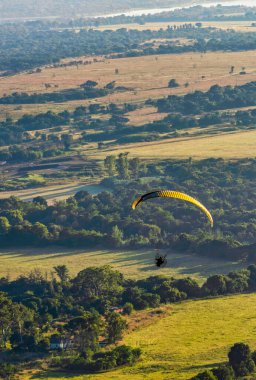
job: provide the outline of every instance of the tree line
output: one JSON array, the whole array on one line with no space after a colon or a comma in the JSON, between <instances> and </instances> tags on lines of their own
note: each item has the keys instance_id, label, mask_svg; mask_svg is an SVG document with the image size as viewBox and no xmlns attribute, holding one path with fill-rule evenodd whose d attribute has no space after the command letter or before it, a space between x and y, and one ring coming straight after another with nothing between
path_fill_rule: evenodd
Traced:
<instances>
[{"instance_id":1,"label":"tree line","mask_svg":"<svg viewBox=\"0 0 256 380\"><path fill-rule=\"evenodd\" d=\"M45 65L51 65L57 63L63 58L83 56L84 55L110 55L114 53L114 57L132 56L156 54L215 51L219 50L238 51L251 50L255 48L256 40L256 35L252 32L245 33L211 28L203 28L189 24L177 27L169 27L166 29L160 29L156 31L150 30L129 30L122 28L115 31L109 30L101 31L89 28L87 29L81 29L78 33L72 30L41 30L40 27L36 30L31 30L26 24L22 25L16 24L4 24L1 29L0 34L0 69L3 75L7 75L24 70L30 70ZM187 38L195 42L190 45L181 46L172 40L176 38ZM160 44L159 47L155 47L153 42L148 44L142 43L157 39L167 39L165 43Z\"/></svg>"},{"instance_id":2,"label":"tree line","mask_svg":"<svg viewBox=\"0 0 256 380\"><path fill-rule=\"evenodd\" d=\"M138 16L128 16L124 14L110 17L84 18L78 18L71 20L61 20L47 21L39 20L36 26L37 28L40 23L41 28L47 29L58 28L63 29L67 28L92 27L98 27L102 25L106 26L110 25L135 24L144 25L145 23L174 22L190 22L192 20L198 23L200 28L202 22L207 21L254 21L256 18L256 13L254 8L241 5L237 6L217 6L205 7L198 5L187 8L183 8L170 11L165 11L154 14L146 14ZM30 28L35 28L34 24L30 22Z\"/></svg>"}]
</instances>

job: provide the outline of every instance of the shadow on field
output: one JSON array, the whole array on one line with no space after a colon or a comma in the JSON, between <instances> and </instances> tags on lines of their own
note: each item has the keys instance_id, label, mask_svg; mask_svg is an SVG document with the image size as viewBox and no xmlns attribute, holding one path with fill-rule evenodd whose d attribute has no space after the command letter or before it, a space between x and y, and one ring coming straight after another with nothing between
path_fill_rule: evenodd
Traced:
<instances>
[{"instance_id":1,"label":"shadow on field","mask_svg":"<svg viewBox=\"0 0 256 380\"><path fill-rule=\"evenodd\" d=\"M61 373L62 372L39 372L41 373L37 373L33 375L32 375L31 379L43 379L48 380L49 378L54 379L60 379L73 378L80 374L73 374L65 372Z\"/></svg>"},{"instance_id":2,"label":"shadow on field","mask_svg":"<svg viewBox=\"0 0 256 380\"><path fill-rule=\"evenodd\" d=\"M245 267L243 263L226 261L214 258L204 257L189 253L180 253L164 250L151 249L129 250L105 250L101 249L96 251L74 248L67 249L60 247L52 247L47 249L41 248L29 249L10 249L0 251L0 262L2 266L8 265L12 265L12 260L16 261L18 266L19 261L24 265L38 265L48 262L51 266L55 261L63 263L70 258L75 263L76 261L84 267L104 265L112 265L122 272L122 267L129 272L145 274L151 272L152 275L158 275L176 276L174 275L207 277L213 274L222 274L241 269ZM167 254L167 265L162 268L157 268L155 264L155 255L159 253Z\"/></svg>"},{"instance_id":3,"label":"shadow on field","mask_svg":"<svg viewBox=\"0 0 256 380\"><path fill-rule=\"evenodd\" d=\"M203 364L205 365L200 365L190 366L186 367L186 370L202 370L200 369L204 370L208 368L212 369L212 368L227 364L226 362L215 362L217 363L212 363L207 365Z\"/></svg>"}]
</instances>

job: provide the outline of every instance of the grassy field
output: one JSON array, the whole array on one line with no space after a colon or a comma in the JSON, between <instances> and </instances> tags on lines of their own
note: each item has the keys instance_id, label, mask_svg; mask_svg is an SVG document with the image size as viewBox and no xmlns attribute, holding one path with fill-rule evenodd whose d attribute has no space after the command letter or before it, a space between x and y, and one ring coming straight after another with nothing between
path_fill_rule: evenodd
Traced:
<instances>
[{"instance_id":1,"label":"grassy field","mask_svg":"<svg viewBox=\"0 0 256 380\"><path fill-rule=\"evenodd\" d=\"M228 159L250 157L255 157L256 131L239 131L237 132L223 133L211 136L209 135L193 137L173 138L159 141L127 144L120 145L99 151L95 151L91 153L93 158L103 158L108 155L117 155L122 152L129 152L131 156L134 156L148 159L167 158L181 158L192 157L195 159L202 159L212 157L218 158L220 157Z\"/></svg>"},{"instance_id":2,"label":"grassy field","mask_svg":"<svg viewBox=\"0 0 256 380\"><path fill-rule=\"evenodd\" d=\"M241 269L244 265L238 262L230 262L219 260L215 258L211 259L189 254L184 254L166 251L168 260L167 267L159 269L154 266L154 258L157 251L152 249L131 251L127 250L112 251L108 250L99 250L95 251L76 249L64 249L59 248L51 249L45 249L9 249L0 251L0 277L8 274L12 279L21 274L25 274L34 269L39 268L43 271L52 271L52 268L57 265L66 264L70 270L71 275L74 275L81 270L89 266L111 265L129 278L139 278L163 274L178 277L190 276L202 281L211 274L222 273L227 273L233 270Z\"/></svg>"},{"instance_id":3,"label":"grassy field","mask_svg":"<svg viewBox=\"0 0 256 380\"><path fill-rule=\"evenodd\" d=\"M24 379L46 379L50 380L57 379L87 380L92 379L97 380L106 379L126 380L130 379L137 380L186 380L206 368L215 366L226 361L229 349L235 342L246 342L254 349L256 348L255 338L256 324L256 294L249 295L238 295L209 300L189 301L169 306L166 311L166 317L152 320L150 325L137 329L125 337L124 343L143 349L143 359L133 367L127 367L97 375L72 376L64 373L44 373L39 375L25 376Z\"/></svg>"},{"instance_id":4,"label":"grassy field","mask_svg":"<svg viewBox=\"0 0 256 380\"><path fill-rule=\"evenodd\" d=\"M41 93L46 92L45 82L57 87L52 87L46 91L56 91L77 87L88 79L97 81L101 87L112 81L116 81L116 86L124 86L130 89L121 93L115 93L96 100L73 101L61 104L22 105L0 106L0 113L4 119L10 113L14 119L25 113L37 113L49 110L58 111L75 108L79 104L87 105L92 102L108 103L113 102L118 103L143 101L149 98L156 98L173 94L182 94L196 90L206 90L213 85L217 84L226 85L238 85L255 80L256 76L256 51L247 51L246 54L242 52L210 52L205 54L195 53L137 57L117 59L104 59L100 62L96 62L90 65L81 65L77 67L57 68L44 68L41 73L29 74L24 73L9 77L0 78L0 96L16 92ZM168 81L174 77L181 86L174 89L167 88ZM247 75L238 75L242 67L246 68ZM229 74L231 65L235 65L235 74ZM115 69L119 69L119 74L115 74ZM185 89L184 85L188 82L189 86Z\"/></svg>"},{"instance_id":5,"label":"grassy field","mask_svg":"<svg viewBox=\"0 0 256 380\"><path fill-rule=\"evenodd\" d=\"M33 188L24 190L4 191L0 192L0 199L4 199L11 196L15 196L25 201L32 201L36 197L40 196L45 198L50 203L56 200L62 200L74 195L75 194L80 191L87 191L92 194L96 194L99 192L104 190L104 187L99 185L96 183L87 184L79 182L71 182L69 183L63 184L49 185L49 186Z\"/></svg>"}]
</instances>

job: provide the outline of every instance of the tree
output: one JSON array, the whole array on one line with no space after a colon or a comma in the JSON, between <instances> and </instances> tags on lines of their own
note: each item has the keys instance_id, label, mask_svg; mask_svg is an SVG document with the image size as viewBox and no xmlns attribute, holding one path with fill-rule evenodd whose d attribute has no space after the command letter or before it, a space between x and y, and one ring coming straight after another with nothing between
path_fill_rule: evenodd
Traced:
<instances>
[{"instance_id":1,"label":"tree","mask_svg":"<svg viewBox=\"0 0 256 380\"><path fill-rule=\"evenodd\" d=\"M209 277L203 286L204 291L212 295L218 295L225 294L227 291L227 281L226 276L222 275L214 275L210 277Z\"/></svg>"},{"instance_id":2,"label":"tree","mask_svg":"<svg viewBox=\"0 0 256 380\"><path fill-rule=\"evenodd\" d=\"M95 311L91 312L86 311L83 315L72 319L67 324L66 328L70 331L75 335L75 340L77 341L78 347L80 353L88 353L88 350L96 351L98 347L98 342L101 331L102 324L99 313Z\"/></svg>"},{"instance_id":3,"label":"tree","mask_svg":"<svg viewBox=\"0 0 256 380\"><path fill-rule=\"evenodd\" d=\"M129 177L129 168L128 157L128 153L120 153L117 160L116 161L117 170L120 178L124 179L128 179Z\"/></svg>"},{"instance_id":4,"label":"tree","mask_svg":"<svg viewBox=\"0 0 256 380\"><path fill-rule=\"evenodd\" d=\"M234 72L235 66L232 65L230 69L230 72L228 73L233 74Z\"/></svg>"},{"instance_id":5,"label":"tree","mask_svg":"<svg viewBox=\"0 0 256 380\"><path fill-rule=\"evenodd\" d=\"M8 219L5 217L0 217L0 235L4 235L8 233L11 227L11 226Z\"/></svg>"},{"instance_id":6,"label":"tree","mask_svg":"<svg viewBox=\"0 0 256 380\"><path fill-rule=\"evenodd\" d=\"M250 349L248 345L243 343L235 343L231 348L228 354L229 362L234 371L236 376L246 376L253 372L255 369L255 365L253 359L252 361L252 357Z\"/></svg>"},{"instance_id":7,"label":"tree","mask_svg":"<svg viewBox=\"0 0 256 380\"><path fill-rule=\"evenodd\" d=\"M71 134L62 134L61 136L61 140L64 145L65 149L68 150L73 142L73 135Z\"/></svg>"},{"instance_id":8,"label":"tree","mask_svg":"<svg viewBox=\"0 0 256 380\"><path fill-rule=\"evenodd\" d=\"M60 279L62 283L64 283L68 282L69 278L69 271L66 265L57 265L59 266L55 266L54 269L56 273Z\"/></svg>"},{"instance_id":9,"label":"tree","mask_svg":"<svg viewBox=\"0 0 256 380\"><path fill-rule=\"evenodd\" d=\"M46 199L41 196L36 196L38 197L33 198L33 203L43 205L41 206L46 206L48 205Z\"/></svg>"},{"instance_id":10,"label":"tree","mask_svg":"<svg viewBox=\"0 0 256 380\"><path fill-rule=\"evenodd\" d=\"M141 163L140 159L136 157L136 158L131 159L129 162L129 168L131 172L133 178L138 178L139 173L141 165Z\"/></svg>"},{"instance_id":11,"label":"tree","mask_svg":"<svg viewBox=\"0 0 256 380\"><path fill-rule=\"evenodd\" d=\"M170 88L174 88L179 87L179 85L176 80L177 79L171 79L168 84L169 89Z\"/></svg>"},{"instance_id":12,"label":"tree","mask_svg":"<svg viewBox=\"0 0 256 380\"><path fill-rule=\"evenodd\" d=\"M12 319L12 302L9 298L8 299L4 293L0 293L0 347L4 349L6 349L8 339L10 338L11 334L11 330L13 322Z\"/></svg>"},{"instance_id":13,"label":"tree","mask_svg":"<svg viewBox=\"0 0 256 380\"><path fill-rule=\"evenodd\" d=\"M206 371L205 371L192 378L191 380L218 380L216 376L212 373L213 372L208 370Z\"/></svg>"},{"instance_id":14,"label":"tree","mask_svg":"<svg viewBox=\"0 0 256 380\"><path fill-rule=\"evenodd\" d=\"M121 231L117 225L116 225L112 228L111 237L111 245L112 243L115 247L119 247L123 245L123 234L122 229Z\"/></svg>"},{"instance_id":15,"label":"tree","mask_svg":"<svg viewBox=\"0 0 256 380\"><path fill-rule=\"evenodd\" d=\"M87 88L91 88L96 87L98 83L95 81L89 80L88 79L85 83L80 86L80 87Z\"/></svg>"},{"instance_id":16,"label":"tree","mask_svg":"<svg viewBox=\"0 0 256 380\"><path fill-rule=\"evenodd\" d=\"M115 343L120 340L121 340L123 332L127 328L127 324L126 322L118 313L112 312L107 315L106 320L106 333L107 339L109 343Z\"/></svg>"},{"instance_id":17,"label":"tree","mask_svg":"<svg viewBox=\"0 0 256 380\"><path fill-rule=\"evenodd\" d=\"M123 313L127 315L131 315L134 309L133 304L129 302L126 302L123 307Z\"/></svg>"},{"instance_id":18,"label":"tree","mask_svg":"<svg viewBox=\"0 0 256 380\"><path fill-rule=\"evenodd\" d=\"M218 380L234 380L235 378L233 368L227 365L223 365L219 367L212 370L213 374L215 375Z\"/></svg>"},{"instance_id":19,"label":"tree","mask_svg":"<svg viewBox=\"0 0 256 380\"><path fill-rule=\"evenodd\" d=\"M115 175L116 167L116 157L113 155L109 156L107 156L104 161L104 166L107 171L107 172L109 176L113 176Z\"/></svg>"},{"instance_id":20,"label":"tree","mask_svg":"<svg viewBox=\"0 0 256 380\"><path fill-rule=\"evenodd\" d=\"M31 230L33 234L37 239L42 240L48 240L50 235L47 226L39 222L37 222L32 226Z\"/></svg>"},{"instance_id":21,"label":"tree","mask_svg":"<svg viewBox=\"0 0 256 380\"><path fill-rule=\"evenodd\" d=\"M105 88L109 90L113 90L115 86L116 81L112 81L108 83L105 85Z\"/></svg>"},{"instance_id":22,"label":"tree","mask_svg":"<svg viewBox=\"0 0 256 380\"><path fill-rule=\"evenodd\" d=\"M123 282L123 275L117 271L113 270L110 266L105 265L100 267L90 267L83 270L74 278L73 283L73 291L77 298L84 303L89 304L98 300L100 300L103 302L107 301L111 304L115 304L120 296L123 290L122 284Z\"/></svg>"},{"instance_id":23,"label":"tree","mask_svg":"<svg viewBox=\"0 0 256 380\"><path fill-rule=\"evenodd\" d=\"M14 379L14 375L15 375L17 371L17 367L14 365L10 363L0 363L0 377L5 380L10 380Z\"/></svg>"}]
</instances>

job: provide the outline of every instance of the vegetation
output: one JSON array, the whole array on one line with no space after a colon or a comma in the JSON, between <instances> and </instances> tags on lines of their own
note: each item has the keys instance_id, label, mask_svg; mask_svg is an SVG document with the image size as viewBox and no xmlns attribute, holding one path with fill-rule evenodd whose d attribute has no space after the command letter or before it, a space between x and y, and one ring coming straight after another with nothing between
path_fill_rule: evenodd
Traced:
<instances>
[{"instance_id":1,"label":"vegetation","mask_svg":"<svg viewBox=\"0 0 256 380\"><path fill-rule=\"evenodd\" d=\"M197 162L192 160L174 161L166 161L145 166L137 159L130 159L125 153L119 156L107 159L105 163L109 175L116 174L117 178L105 180L104 184L111 187L112 193L103 192L94 197L82 190L65 201L60 201L53 205L47 205L47 202L24 202L13 197L0 201L0 215L2 219L2 247L12 246L43 246L57 244L67 247L85 248L96 247L129 247L135 249L141 247L168 247L183 251L193 251L202 255L230 259L244 259L254 262L255 254L253 247L255 232L255 212L253 206L255 159L232 162L210 159ZM203 214L187 204L165 200L160 200L143 205L134 212L130 211L133 198L155 187L160 188L173 188L193 195L205 204L211 211L216 222L217 231L215 236L207 231L207 222ZM158 174L158 181L154 178ZM246 192L247 196L242 195Z\"/></svg>"},{"instance_id":2,"label":"vegetation","mask_svg":"<svg viewBox=\"0 0 256 380\"><path fill-rule=\"evenodd\" d=\"M227 31L209 28L203 28L188 23L178 27L170 27L165 30L161 29L157 31L145 30L140 31L136 30L129 30L122 28L115 31L108 30L102 31L91 29L82 29L77 33L72 30L43 30L35 24L35 28L31 28L29 23L28 25L5 24L1 29L0 38L0 69L3 75L8 75L23 70L31 70L40 66L58 63L62 58L75 57L85 55L103 55L115 53L114 57L137 56L157 54L216 51L220 50L229 51L242 51L254 49L256 36L253 32L244 33L231 31ZM178 38L187 38L194 42L187 45L181 45L173 41ZM154 42L149 43L146 41L154 41L154 39L166 39L166 42L156 47ZM45 44L40 44L43 38Z\"/></svg>"},{"instance_id":3,"label":"vegetation","mask_svg":"<svg viewBox=\"0 0 256 380\"><path fill-rule=\"evenodd\" d=\"M100 337L105 337L105 345L107 346L120 341L128 323L119 313L125 312L122 306L130 305L137 310L142 310L149 307L157 308L162 303L169 303L178 302L188 298L208 297L210 295L249 291L254 292L256 288L256 265L250 265L247 270L231 273L227 276L211 276L201 287L191 278L178 279L161 276L153 276L143 280L134 281L125 279L120 273L107 266L87 268L79 272L74 278L70 278L68 268L63 265L54 267L56 275L49 279L38 270L34 270L27 276L22 276L13 281L5 277L1 278L0 285L1 322L0 335L0 354L9 351L22 353L29 352L47 352L54 349L62 349L66 354L58 359L54 358L50 363L51 367L79 371L90 372L106 370L125 364L133 364L140 358L141 350L124 346L100 352ZM253 372L254 366L250 357L250 352L245 346L244 359L240 361L239 356L243 347L235 346L229 356L229 361L236 374L240 375L247 367L249 372ZM228 285L227 290L222 287L226 280Z\"/></svg>"},{"instance_id":4,"label":"vegetation","mask_svg":"<svg viewBox=\"0 0 256 380\"><path fill-rule=\"evenodd\" d=\"M189 22L196 19L198 28L203 26L202 22L213 21L223 22L224 21L255 21L256 17L256 13L255 8L250 8L242 5L236 6L213 6L206 8L203 6L198 5L187 8L183 8L170 11L163 10L163 12L155 14L146 14L139 16L126 16L125 14L109 17L100 17L88 19L79 19L73 20L72 25L74 27L79 27L92 26L97 27L101 25L110 26L108 25L137 24L142 25L146 23L172 22ZM60 21L52 21L51 26L68 27L70 24Z\"/></svg>"},{"instance_id":5,"label":"vegetation","mask_svg":"<svg viewBox=\"0 0 256 380\"><path fill-rule=\"evenodd\" d=\"M32 200L25 201L13 196L0 200L0 238L3 257L10 261L10 249L19 250L20 256L10 276L5 263L4 275L0 279L0 377L12 380L17 376L52 377L47 373L34 373L33 369L41 368L70 376L102 378L108 376L139 380L148 376L152 378L189 379L230 380L245 376L254 376L256 357L253 333L255 327L256 255L255 248L256 214L254 205L256 158L227 161L221 159L144 161L117 147L122 143L172 141L181 136L185 138L243 131L250 135L254 132L256 120L256 82L251 82L255 66L228 59L216 75L206 77L205 72L198 74L196 63L209 56L206 52L236 52L255 50L256 35L254 30L244 33L203 26L204 20L239 19L254 21L255 9L215 7L205 11L201 6L165 14L135 18L81 19L3 23L0 32L0 74L2 78L0 104L6 116L0 123L0 137L1 189L45 185L51 180L76 178L79 182L88 176L104 176L101 185L110 190L93 195L83 190L65 200L49 201L37 193ZM198 61L187 55L190 71L184 78L169 66L158 84L137 85L138 71L131 81L123 76L120 58L150 56L156 63L160 54L187 53L197 52ZM183 202L156 199L131 210L132 201L140 194L159 188L174 189L191 194L209 208L214 218L214 230L210 230L204 215L190 205ZM210 260L223 266L218 274L209 267L204 273L202 267L189 269L182 263L183 276L175 277L175 268L160 269L160 275L155 275L152 256L159 250L175 252L180 261L187 255L201 263ZM162 21L173 19L183 22L160 30L121 28L114 30L94 29L104 23ZM130 113L149 107L161 115L141 125L131 123ZM27 267L44 261L42 268L22 273L20 262L26 260L34 248ZM131 98L146 89L140 103L124 103L129 92ZM60 80L69 70L76 73L65 86ZM103 65L113 74L106 80L98 73ZM69 269L62 246L72 250ZM133 278L126 278L117 268L123 267L125 258L126 273L131 273ZM144 273L129 267L137 262L138 256ZM46 256L49 249L55 250L57 245L59 254ZM151 90L156 90L152 99L145 100ZM219 78L223 79L223 87L214 84ZM97 153L103 161L90 160ZM23 83L30 76L31 88ZM92 64L99 65L91 70L84 66ZM55 107L53 102L70 104ZM114 261L115 268L103 264ZM32 115L37 107L44 111ZM189 21L193 14L196 18L193 24ZM15 82L15 88L10 87L13 77ZM183 277L191 272L195 277ZM201 83L190 90L195 82ZM134 88L124 86L135 83ZM82 248L88 251L80 255ZM160 93L168 96L159 98Z\"/></svg>"},{"instance_id":6,"label":"vegetation","mask_svg":"<svg viewBox=\"0 0 256 380\"><path fill-rule=\"evenodd\" d=\"M241 378L241 376L247 376L255 372L255 352L251 353L249 345L242 343L236 343L231 348L228 354L229 361L228 365L221 366L210 371L208 370L199 374L190 380L231 380Z\"/></svg>"}]
</instances>

